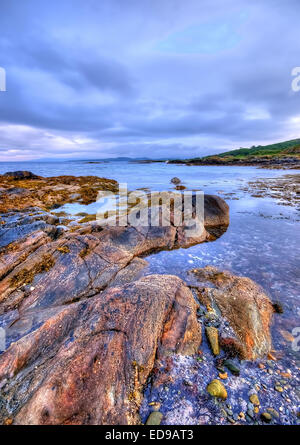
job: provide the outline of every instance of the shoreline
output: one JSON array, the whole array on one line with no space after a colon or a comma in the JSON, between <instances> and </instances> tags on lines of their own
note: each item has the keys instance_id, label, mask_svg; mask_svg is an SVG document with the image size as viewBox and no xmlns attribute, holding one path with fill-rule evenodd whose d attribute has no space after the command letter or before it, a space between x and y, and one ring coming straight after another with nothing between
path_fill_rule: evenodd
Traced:
<instances>
[{"instance_id":1,"label":"shoreline","mask_svg":"<svg viewBox=\"0 0 300 445\"><path fill-rule=\"evenodd\" d=\"M284 159L280 158L272 159L261 159L257 158L249 162L240 160L232 161L234 160L228 161L214 160L210 161L192 160L188 159L184 160L156 160L134 161L130 162L140 164L161 163L193 166L242 166L262 168L271 170L276 169L288 170L289 169L296 170L300 169L300 158L294 158Z\"/></svg>"},{"instance_id":2,"label":"shoreline","mask_svg":"<svg viewBox=\"0 0 300 445\"><path fill-rule=\"evenodd\" d=\"M122 227L100 228L93 220L64 226L64 216L56 216L35 204L55 206L55 200L92 200L95 192L87 194L85 188L91 186L91 177L69 177L41 178L30 176L5 180L0 194L11 195L10 190L22 196L22 200L5 200L6 212L1 214L0 289L0 325L7 331L7 349L0 356L0 381L6 408L0 408L0 421L4 424L136 424L145 423L149 417L159 417L162 424L218 424L297 423L297 413L294 408L296 394L290 382L296 382L296 376L281 365L272 349L270 330L275 307L263 290L252 281L211 267L191 271L193 284L185 283L175 275L142 275L147 265L145 254L192 245L221 237L229 223L229 208L221 197L206 195L204 228L195 240L185 238L184 228L166 227ZM116 187L115 181L101 178L94 191L100 187ZM21 392L24 385L30 395L29 399ZM289 412L281 410L283 399ZM56 189L49 197L49 184ZM61 187L67 187L68 193L62 193ZM68 399L73 399L71 409Z\"/></svg>"}]
</instances>

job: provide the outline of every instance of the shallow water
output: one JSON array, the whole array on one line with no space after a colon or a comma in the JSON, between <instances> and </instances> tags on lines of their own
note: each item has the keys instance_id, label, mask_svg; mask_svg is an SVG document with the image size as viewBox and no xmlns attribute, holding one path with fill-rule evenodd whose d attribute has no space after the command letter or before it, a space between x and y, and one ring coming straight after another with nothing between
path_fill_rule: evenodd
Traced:
<instances>
[{"instance_id":1,"label":"shallow water","mask_svg":"<svg viewBox=\"0 0 300 445\"><path fill-rule=\"evenodd\" d=\"M148 273L165 273L176 274L187 280L186 272L190 269L207 265L214 265L231 271L236 274L248 276L263 286L273 301L280 301L284 309L284 314L276 315L273 329L274 345L284 356L284 360L295 359L299 353L292 347L292 343L284 338L282 330L291 334L294 328L300 326L299 310L300 268L300 233L299 229L300 215L299 209L281 205L273 198L254 198L244 189L248 182L260 178L273 178L288 174L295 174L295 171L259 169L252 167L212 166L189 166L160 163L148 164L140 164L124 162L108 162L97 164L90 164L85 161L70 161L66 162L46 162L0 163L0 173L18 170L28 170L43 176L72 175L93 175L115 179L122 183L127 183L129 190L148 188L152 190L172 190L171 178L175 176L179 177L188 190L202 190L206 193L220 194L230 205L230 225L226 233L219 239L214 242L197 245L187 249L180 249L169 252L164 251L148 257L149 265ZM97 203L86 206L78 204L66 205L61 209L73 214L84 212L93 214L97 212Z\"/></svg>"}]
</instances>

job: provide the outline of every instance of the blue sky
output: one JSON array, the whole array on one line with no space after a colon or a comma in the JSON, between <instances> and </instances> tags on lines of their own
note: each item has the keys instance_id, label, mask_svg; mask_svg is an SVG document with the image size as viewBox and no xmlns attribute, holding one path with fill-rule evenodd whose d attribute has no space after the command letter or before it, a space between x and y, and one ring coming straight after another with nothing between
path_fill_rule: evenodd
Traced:
<instances>
[{"instance_id":1,"label":"blue sky","mask_svg":"<svg viewBox=\"0 0 300 445\"><path fill-rule=\"evenodd\" d=\"M0 0L0 66L6 69L7 92L0 92L0 161L47 158L98 158L118 156L145 157L189 157L215 153L221 150L279 141L299 137L300 111L300 94L291 90L292 69L300 64L299 44L300 40L300 0L174 0L53 0L49 2L38 0Z\"/></svg>"}]
</instances>

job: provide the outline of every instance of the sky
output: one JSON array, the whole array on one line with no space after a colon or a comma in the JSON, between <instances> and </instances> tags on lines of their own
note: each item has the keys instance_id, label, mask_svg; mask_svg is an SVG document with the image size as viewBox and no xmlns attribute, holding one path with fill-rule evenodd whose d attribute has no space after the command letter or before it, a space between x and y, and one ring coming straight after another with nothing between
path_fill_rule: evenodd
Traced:
<instances>
[{"instance_id":1,"label":"sky","mask_svg":"<svg viewBox=\"0 0 300 445\"><path fill-rule=\"evenodd\" d=\"M300 66L300 0L52 0L48 2L39 0L0 0L0 66L6 71L6 92L0 92L0 161L43 159L95 159L120 156L158 158L184 158L213 154L224 150L282 141L300 137L300 93L292 90L292 69Z\"/></svg>"}]
</instances>

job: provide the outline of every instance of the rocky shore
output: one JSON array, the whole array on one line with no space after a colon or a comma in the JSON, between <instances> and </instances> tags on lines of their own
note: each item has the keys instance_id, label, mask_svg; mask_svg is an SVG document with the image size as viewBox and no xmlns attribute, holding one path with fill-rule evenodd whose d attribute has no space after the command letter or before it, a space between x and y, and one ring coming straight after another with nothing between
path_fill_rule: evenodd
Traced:
<instances>
[{"instance_id":1,"label":"rocky shore","mask_svg":"<svg viewBox=\"0 0 300 445\"><path fill-rule=\"evenodd\" d=\"M206 158L180 159L158 160L148 160L132 161L135 163L140 163L144 164L153 163L162 163L183 165L192 166L250 166L269 169L282 169L286 170L291 169L300 169L300 159L299 155L295 156L250 156L246 158L225 157L221 157L217 156L210 156Z\"/></svg>"},{"instance_id":2,"label":"rocky shore","mask_svg":"<svg viewBox=\"0 0 300 445\"><path fill-rule=\"evenodd\" d=\"M221 236L229 225L229 207L220 197L205 195L204 224L192 239L186 236L184 226L151 227L101 227L94 221L70 223L66 217L54 215L51 211L67 202L89 203L95 201L99 190L117 190L116 181L93 177L70 177L40 178L29 172L14 172L0 176L0 327L6 338L0 356L0 422L5 425L50 424L139 424L276 423L297 423L297 395L290 383L294 376L280 365L273 350L270 329L275 307L261 288L248 278L238 277L211 267L191 271L187 283L174 275L147 275L146 254L164 249L185 248L196 243L212 241ZM262 378L255 382L258 370Z\"/></svg>"},{"instance_id":3,"label":"rocky shore","mask_svg":"<svg viewBox=\"0 0 300 445\"><path fill-rule=\"evenodd\" d=\"M250 157L243 159L231 157L226 158L222 158L217 156L211 156L206 159L175 160L166 161L170 164L182 164L191 166L192 165L200 165L207 166L211 165L236 166L251 166L270 169L300 169L300 156L281 156L275 157L265 156Z\"/></svg>"},{"instance_id":4,"label":"rocky shore","mask_svg":"<svg viewBox=\"0 0 300 445\"><path fill-rule=\"evenodd\" d=\"M282 177L276 178L259 179L255 181L249 181L247 188L242 188L242 190L246 191L256 198L261 198L268 197L272 198L276 200L278 204L283 205L295 207L299 212L300 208L300 174L295 174L291 175L283 175Z\"/></svg>"}]
</instances>

